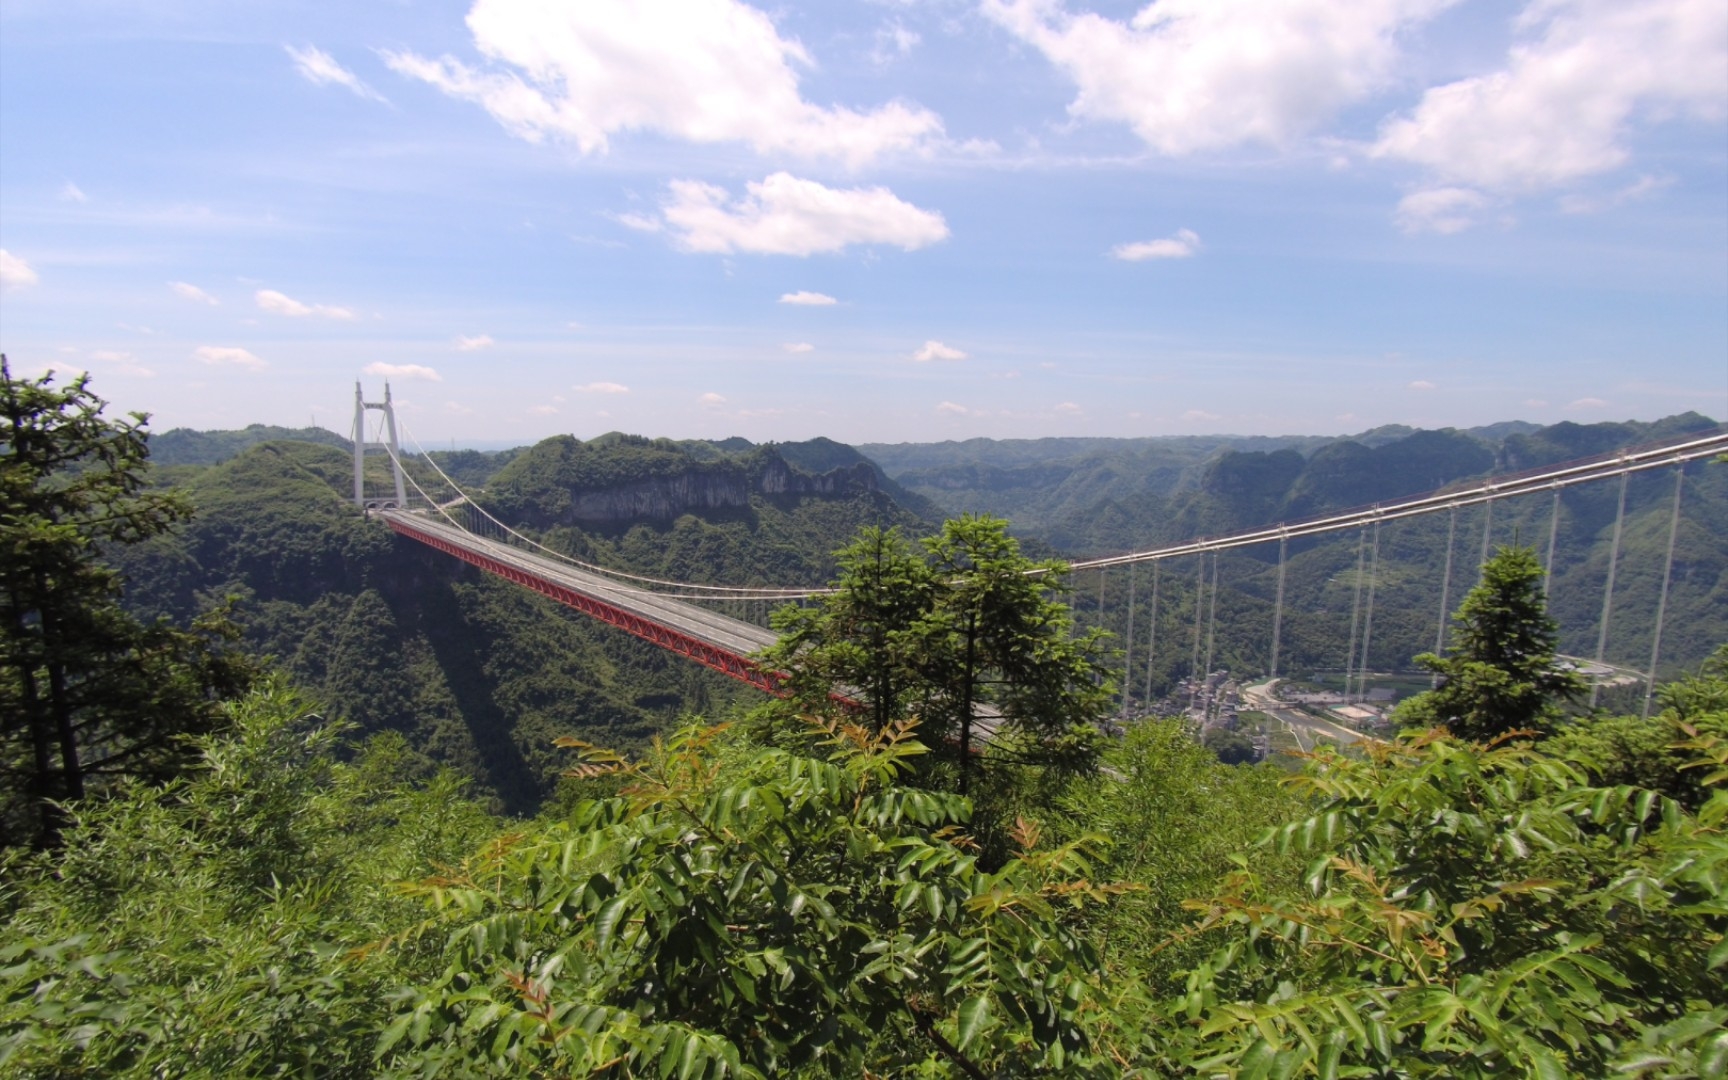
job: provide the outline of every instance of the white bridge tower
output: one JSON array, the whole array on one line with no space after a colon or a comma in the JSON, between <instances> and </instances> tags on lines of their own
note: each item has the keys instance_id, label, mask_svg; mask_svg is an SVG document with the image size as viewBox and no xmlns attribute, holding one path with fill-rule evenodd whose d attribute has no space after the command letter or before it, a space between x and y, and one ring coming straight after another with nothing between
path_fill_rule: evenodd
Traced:
<instances>
[{"instance_id":1,"label":"white bridge tower","mask_svg":"<svg viewBox=\"0 0 1728 1080\"><path fill-rule=\"evenodd\" d=\"M387 450L391 459L396 508L406 508L405 484L401 467L397 431L389 385L386 381L383 403L373 403L364 401L361 385L357 380L353 434L354 502L362 508L384 505L385 499L366 500L364 488L364 463L366 451L370 448ZM385 415L387 442L382 444L366 442L365 415L367 410L379 410Z\"/></svg>"}]
</instances>

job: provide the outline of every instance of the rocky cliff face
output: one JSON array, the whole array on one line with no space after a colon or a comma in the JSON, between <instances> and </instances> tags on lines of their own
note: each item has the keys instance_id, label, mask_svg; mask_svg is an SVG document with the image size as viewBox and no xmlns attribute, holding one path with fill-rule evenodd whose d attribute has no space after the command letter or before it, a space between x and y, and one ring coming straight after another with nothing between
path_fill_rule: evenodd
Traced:
<instances>
[{"instance_id":1,"label":"rocky cliff face","mask_svg":"<svg viewBox=\"0 0 1728 1080\"><path fill-rule=\"evenodd\" d=\"M864 462L813 475L797 471L776 454L765 454L759 468L715 468L694 464L681 472L603 487L571 491L569 507L563 516L568 524L602 524L626 521L672 519L686 512L747 507L754 494L779 498L812 495L841 497L878 490L875 472Z\"/></svg>"}]
</instances>

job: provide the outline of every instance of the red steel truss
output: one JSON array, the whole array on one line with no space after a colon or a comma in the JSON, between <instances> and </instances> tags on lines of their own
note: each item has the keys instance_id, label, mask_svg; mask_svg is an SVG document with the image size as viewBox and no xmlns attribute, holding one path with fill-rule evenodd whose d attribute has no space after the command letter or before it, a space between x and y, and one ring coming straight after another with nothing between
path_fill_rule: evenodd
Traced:
<instances>
[{"instance_id":1,"label":"red steel truss","mask_svg":"<svg viewBox=\"0 0 1728 1080\"><path fill-rule=\"evenodd\" d=\"M550 581L411 527L389 515L386 522L396 532L626 631L638 637L777 696L784 696L781 674L763 668L746 658L558 583Z\"/></svg>"}]
</instances>

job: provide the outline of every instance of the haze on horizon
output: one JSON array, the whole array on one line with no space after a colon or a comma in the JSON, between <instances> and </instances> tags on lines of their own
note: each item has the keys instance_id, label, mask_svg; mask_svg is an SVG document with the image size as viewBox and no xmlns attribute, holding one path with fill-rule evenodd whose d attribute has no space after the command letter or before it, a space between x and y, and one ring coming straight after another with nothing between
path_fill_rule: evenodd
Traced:
<instances>
[{"instance_id":1,"label":"haze on horizon","mask_svg":"<svg viewBox=\"0 0 1728 1080\"><path fill-rule=\"evenodd\" d=\"M1149 6L1072 0L937 0L767 9L733 0L368 2L341 9L299 2L11 0L0 12L0 343L17 371L88 370L115 407L153 412L153 427L348 426L357 377L374 397L388 378L405 422L424 444L527 443L558 432L888 442L1085 435L1338 434L1394 423L1428 427L1728 414L1728 12L1720 0L1531 0L1515 9L1481 0L1162 0Z\"/></svg>"}]
</instances>

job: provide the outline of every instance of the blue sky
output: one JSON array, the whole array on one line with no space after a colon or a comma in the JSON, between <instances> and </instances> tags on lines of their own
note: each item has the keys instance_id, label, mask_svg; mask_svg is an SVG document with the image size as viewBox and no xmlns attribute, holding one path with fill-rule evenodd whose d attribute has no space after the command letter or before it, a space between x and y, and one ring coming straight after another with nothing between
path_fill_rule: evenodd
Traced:
<instances>
[{"instance_id":1,"label":"blue sky","mask_svg":"<svg viewBox=\"0 0 1728 1080\"><path fill-rule=\"evenodd\" d=\"M1728 6L1717 0L1161 0L1149 6L1052 0L942 0L754 7L732 0L374 2L7 0L0 21L0 343L18 372L91 370L98 393L167 426L349 425L356 377L375 398L388 377L407 427L427 445L622 430L669 436L915 441L978 436L1342 433L1390 422L1434 426L1658 417L1689 408L1728 417Z\"/></svg>"}]
</instances>

